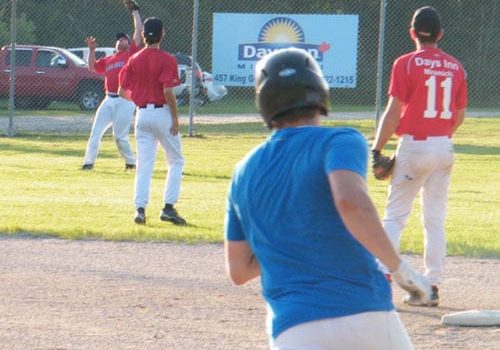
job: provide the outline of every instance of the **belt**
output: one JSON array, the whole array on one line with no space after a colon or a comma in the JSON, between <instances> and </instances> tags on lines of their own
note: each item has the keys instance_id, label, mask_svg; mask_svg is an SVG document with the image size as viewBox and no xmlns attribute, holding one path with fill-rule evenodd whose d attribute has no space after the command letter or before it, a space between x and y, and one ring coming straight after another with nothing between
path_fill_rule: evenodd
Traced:
<instances>
[{"instance_id":1,"label":"belt","mask_svg":"<svg viewBox=\"0 0 500 350\"><path fill-rule=\"evenodd\" d=\"M115 93L107 93L107 96L111 98L115 98L119 97L119 94Z\"/></svg>"},{"instance_id":2,"label":"belt","mask_svg":"<svg viewBox=\"0 0 500 350\"><path fill-rule=\"evenodd\" d=\"M138 106L139 109L144 109L149 108L147 107L158 109L158 108L162 108L166 105L162 104L148 104L146 105Z\"/></svg>"},{"instance_id":3,"label":"belt","mask_svg":"<svg viewBox=\"0 0 500 350\"><path fill-rule=\"evenodd\" d=\"M417 135L407 134L415 141L424 141L428 139L428 138L437 137L446 137L451 138L451 136L449 135L430 135L432 136Z\"/></svg>"}]
</instances>

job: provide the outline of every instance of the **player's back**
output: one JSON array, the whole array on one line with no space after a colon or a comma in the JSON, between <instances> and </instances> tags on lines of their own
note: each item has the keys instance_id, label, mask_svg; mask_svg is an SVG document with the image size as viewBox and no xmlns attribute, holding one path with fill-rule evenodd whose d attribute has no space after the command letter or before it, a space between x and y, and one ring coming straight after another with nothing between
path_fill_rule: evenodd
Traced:
<instances>
[{"instance_id":1,"label":"player's back","mask_svg":"<svg viewBox=\"0 0 500 350\"><path fill-rule=\"evenodd\" d=\"M389 285L378 269L374 258L348 231L334 205L327 175L332 168L352 171L364 177L366 173L367 145L363 135L351 128L326 128L305 126L277 130L265 143L255 149L237 166L230 191L230 199L239 217L240 226L260 264L263 293L275 312L275 330L297 320L295 315L304 315L304 321L350 314L353 308L358 308L356 312L368 310L388 310L392 308ZM365 281L372 281L373 285Z\"/></svg>"},{"instance_id":2,"label":"player's back","mask_svg":"<svg viewBox=\"0 0 500 350\"><path fill-rule=\"evenodd\" d=\"M466 79L465 72L461 64L457 59L437 48L425 48L425 49L410 53L401 57L396 61L391 79L390 95L398 97L404 104L403 112L398 131L399 135L407 133L421 137L430 136L451 136L451 131L457 115L457 110L466 107Z\"/></svg>"},{"instance_id":3,"label":"player's back","mask_svg":"<svg viewBox=\"0 0 500 350\"><path fill-rule=\"evenodd\" d=\"M142 73L150 76L151 77L158 77L162 71L165 64L172 64L177 62L174 57L168 53L158 48L144 48L144 49L135 54L131 57L131 61L133 66L136 73Z\"/></svg>"},{"instance_id":4,"label":"player's back","mask_svg":"<svg viewBox=\"0 0 500 350\"><path fill-rule=\"evenodd\" d=\"M337 237L352 238L345 227L338 212L334 208L328 180L328 164L335 155L330 155L332 149L338 150L344 142L356 143L363 153L359 172L362 177L366 168L366 142L359 132L346 128L303 127L287 128L276 131L265 143L258 147L238 165L233 184L232 196L238 205L244 221L243 223L254 236L249 238L259 240L272 232L275 242L281 245L289 245L289 249L297 249L297 255L308 254L309 252L302 250L306 240L309 245L318 244L315 248L320 250L332 240L337 247L349 242L339 241ZM341 151L347 156L352 152L357 154L350 157L349 163L357 165L358 154L349 149Z\"/></svg>"},{"instance_id":5,"label":"player's back","mask_svg":"<svg viewBox=\"0 0 500 350\"><path fill-rule=\"evenodd\" d=\"M163 95L163 87L166 82L178 82L178 70L176 61L174 57L161 49L155 48L145 48L131 57L129 63L129 73L134 81L134 88L132 94L134 102L140 101L138 105L149 103L161 104L166 102Z\"/></svg>"}]
</instances>

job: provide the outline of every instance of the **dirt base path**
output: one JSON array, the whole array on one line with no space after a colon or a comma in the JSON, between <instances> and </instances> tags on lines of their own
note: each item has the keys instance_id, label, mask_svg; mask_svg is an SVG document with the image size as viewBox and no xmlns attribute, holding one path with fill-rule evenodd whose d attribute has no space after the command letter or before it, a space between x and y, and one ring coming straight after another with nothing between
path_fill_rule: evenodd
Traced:
<instances>
[{"instance_id":1,"label":"dirt base path","mask_svg":"<svg viewBox=\"0 0 500 350\"><path fill-rule=\"evenodd\" d=\"M268 348L264 325L265 311L258 280L242 287L233 287L227 280L224 269L222 245L190 245L159 243L122 243L95 241L68 241L55 239L11 238L0 235L0 349L171 349L175 350L222 349L252 350ZM500 327L474 328L440 326L440 318L445 313L473 309L500 309L500 259L470 259L451 257L447 261L447 278L442 288L442 304L436 308L418 308L405 306L400 301L404 293L395 286L396 305L417 349L500 349ZM421 256L407 256L408 260L415 266L421 266Z\"/></svg>"}]
</instances>

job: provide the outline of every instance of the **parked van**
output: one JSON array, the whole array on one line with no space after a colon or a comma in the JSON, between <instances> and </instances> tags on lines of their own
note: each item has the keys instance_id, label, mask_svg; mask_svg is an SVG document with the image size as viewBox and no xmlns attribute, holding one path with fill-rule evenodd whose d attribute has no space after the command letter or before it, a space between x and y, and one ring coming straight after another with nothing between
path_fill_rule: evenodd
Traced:
<instances>
[{"instance_id":1,"label":"parked van","mask_svg":"<svg viewBox=\"0 0 500 350\"><path fill-rule=\"evenodd\" d=\"M89 51L89 47L80 47L78 48L69 48L68 51L69 51L76 55L86 62L88 62ZM111 47L97 47L96 50L96 59L99 59L103 57L112 55L116 52L115 48Z\"/></svg>"}]
</instances>

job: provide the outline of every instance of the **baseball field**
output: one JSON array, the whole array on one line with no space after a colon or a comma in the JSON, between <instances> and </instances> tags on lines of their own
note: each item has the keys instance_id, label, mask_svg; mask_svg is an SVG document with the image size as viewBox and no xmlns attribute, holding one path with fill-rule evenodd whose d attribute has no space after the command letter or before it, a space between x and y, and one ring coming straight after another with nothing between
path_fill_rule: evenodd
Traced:
<instances>
[{"instance_id":1,"label":"baseball field","mask_svg":"<svg viewBox=\"0 0 500 350\"><path fill-rule=\"evenodd\" d=\"M124 164L111 137L105 137L94 170L90 172L80 171L87 136L29 135L0 139L2 170L0 174L2 217L0 232L10 235L22 233L38 236L48 236L72 239L90 239L148 241L206 242L215 243L222 241L225 198L232 171L236 163L247 152L267 137L268 132L261 123L204 125L204 134L183 138L183 150L186 160L181 197L177 206L180 212L189 219L189 226L178 228L159 221L166 167L161 150L158 155L153 179L150 204L147 210L149 225L139 227L133 223L133 192L134 172L124 172ZM500 128L497 118L469 118L455 137L456 161L451 184L447 225L449 254L476 257L500 257L500 235L499 195L500 150L498 143ZM402 243L403 252L420 253L422 244L418 202ZM388 182L376 181L370 174L368 178L370 194L382 214ZM324 125L357 127L370 139L373 134L373 120L332 121L328 120ZM394 140L387 153L394 149Z\"/></svg>"},{"instance_id":2,"label":"baseball field","mask_svg":"<svg viewBox=\"0 0 500 350\"><path fill-rule=\"evenodd\" d=\"M13 349L147 348L154 349L265 349L264 310L257 280L246 287L231 287L224 274L222 240L225 198L232 171L239 158L267 137L267 130L259 123L206 125L203 133L182 139L186 163L178 211L190 222L187 227L175 227L159 220L166 167L160 151L153 178L147 226L138 226L133 223L133 172L126 172L111 137L105 136L94 172L79 171L88 136L33 135L26 134L11 138L0 138L0 200L1 206L0 235L0 348ZM439 319L444 313L472 309L500 309L500 179L499 118L492 118L469 118L454 137L456 157L450 192L447 226L448 272L442 291L442 304L436 308L413 308L401 304L402 291L395 287L395 301L417 349L499 349L500 328L465 328L440 326ZM422 238L418 202L402 240L402 250L415 267L421 267ZM387 183L376 181L369 175L368 180L370 193L381 214L385 203ZM324 125L357 127L371 140L374 126L372 120L328 121ZM387 150L395 149L394 141Z\"/></svg>"}]
</instances>

